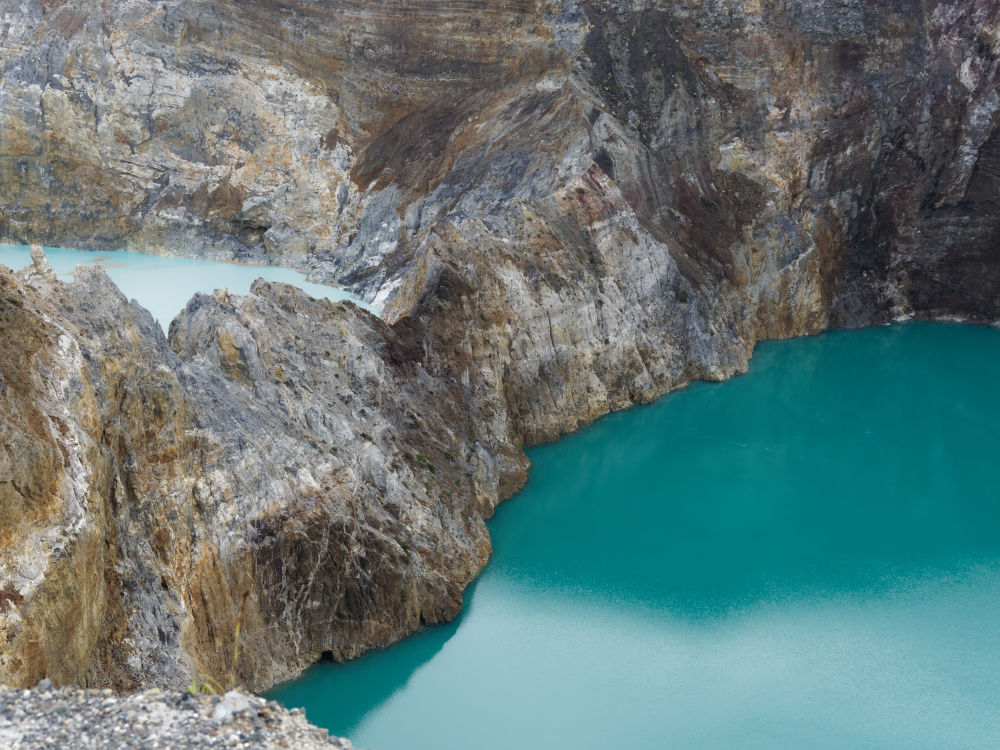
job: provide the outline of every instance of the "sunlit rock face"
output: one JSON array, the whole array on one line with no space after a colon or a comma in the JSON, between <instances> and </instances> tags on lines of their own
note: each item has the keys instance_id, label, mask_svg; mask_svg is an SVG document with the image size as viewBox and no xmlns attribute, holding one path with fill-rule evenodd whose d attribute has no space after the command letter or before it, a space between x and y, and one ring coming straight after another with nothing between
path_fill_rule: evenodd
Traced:
<instances>
[{"instance_id":1,"label":"sunlit rock face","mask_svg":"<svg viewBox=\"0 0 1000 750\"><path fill-rule=\"evenodd\" d=\"M490 544L481 520L524 479L523 445L553 439L610 410L647 401L694 378L722 379L744 369L755 341L913 316L1000 320L1000 94L997 90L1000 9L986 0L906 4L812 0L644 3L264 2L0 2L0 237L95 248L129 246L188 255L282 262L311 270L315 279L342 282L384 305L386 325L355 312L319 307L279 287L263 286L243 299L197 298L172 327L169 346L95 276L75 287L13 276L7 347L37 339L38 357L4 362L10 482L2 478L4 516L14 519L0 574L0 613L9 634L0 668L21 683L53 670L50 651L75 654L58 678L126 686L180 682L198 670L224 677L245 590L244 636L260 655L238 678L262 688L327 651L344 658L456 613L462 588L486 559ZM40 537L76 540L29 562ZM92 307L96 283L111 307ZM77 608L79 621L46 614Z\"/></svg>"}]
</instances>

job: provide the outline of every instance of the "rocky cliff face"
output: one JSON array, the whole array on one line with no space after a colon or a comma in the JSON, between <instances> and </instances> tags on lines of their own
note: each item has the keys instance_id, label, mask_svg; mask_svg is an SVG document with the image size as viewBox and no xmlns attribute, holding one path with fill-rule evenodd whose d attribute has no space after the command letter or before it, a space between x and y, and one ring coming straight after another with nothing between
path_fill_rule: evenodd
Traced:
<instances>
[{"instance_id":1,"label":"rocky cliff face","mask_svg":"<svg viewBox=\"0 0 1000 750\"><path fill-rule=\"evenodd\" d=\"M482 442L459 383L429 372L407 322L399 333L352 305L317 301L290 287L260 282L243 298L197 296L172 326L169 344L148 312L127 302L101 271L82 271L70 286L36 275L0 274L0 381L4 390L0 428L6 450L0 457L0 515L3 519L0 675L22 685L47 676L56 681L134 689L147 684L185 685L200 674L224 683L234 678L260 689L295 674L324 652L345 659L457 614L464 587L485 563L490 549L484 522L497 499L523 480L524 458L509 447Z\"/></svg>"},{"instance_id":2,"label":"rocky cliff face","mask_svg":"<svg viewBox=\"0 0 1000 750\"><path fill-rule=\"evenodd\" d=\"M694 378L723 378L744 369L755 341L912 316L1000 321L1000 94L997 89L1000 7L985 0L899 3L813 0L720 0L624 3L571 0L509 3L229 2L0 2L0 236L92 247L128 245L184 254L277 261L312 269L315 278L346 283L384 305L386 325L356 310L315 303L285 288L261 284L246 298L196 298L172 326L169 344L97 274L69 286L5 275L5 350L32 353L5 363L3 518L17 519L2 546L7 679L29 683L54 670L51 648L75 654L59 679L126 686L177 682L198 670L225 676L236 621L243 613L247 641L261 657L238 676L258 688L292 673L325 650L344 658L456 613L461 591L489 554L482 519L524 479L523 445L552 439L610 410L651 399Z\"/></svg>"}]
</instances>

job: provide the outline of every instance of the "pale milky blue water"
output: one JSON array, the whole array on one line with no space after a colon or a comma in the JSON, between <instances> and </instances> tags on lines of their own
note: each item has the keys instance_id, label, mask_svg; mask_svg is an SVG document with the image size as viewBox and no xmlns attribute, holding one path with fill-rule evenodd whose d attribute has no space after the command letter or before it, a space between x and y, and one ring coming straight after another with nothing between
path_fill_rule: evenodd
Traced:
<instances>
[{"instance_id":1,"label":"pale milky blue water","mask_svg":"<svg viewBox=\"0 0 1000 750\"><path fill-rule=\"evenodd\" d=\"M1000 748L1000 330L970 326L911 324L760 345L747 375L723 384L697 384L647 407L613 415L557 443L529 451L534 464L527 489L500 507L491 525L495 556L468 596L460 619L345 665L321 664L272 695L289 706L305 706L309 719L374 750L435 750L735 748Z\"/></svg>"},{"instance_id":2,"label":"pale milky blue water","mask_svg":"<svg viewBox=\"0 0 1000 750\"><path fill-rule=\"evenodd\" d=\"M100 265L128 298L134 299L151 312L165 330L196 292L211 294L216 289L224 288L235 294L246 294L257 278L294 285L314 297L336 301L347 299L377 314L376 309L348 292L338 288L306 281L305 275L293 269L271 266L258 266L157 256L131 251L89 252L63 248L44 248L50 263L61 279L70 281L77 265ZM31 265L30 250L27 246L0 245L0 264L16 269Z\"/></svg>"}]
</instances>

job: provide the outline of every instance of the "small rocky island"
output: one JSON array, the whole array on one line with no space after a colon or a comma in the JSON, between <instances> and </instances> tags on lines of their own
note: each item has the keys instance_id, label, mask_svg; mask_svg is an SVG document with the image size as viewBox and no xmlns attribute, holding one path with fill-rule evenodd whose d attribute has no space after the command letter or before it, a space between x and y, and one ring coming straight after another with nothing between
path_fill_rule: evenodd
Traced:
<instances>
[{"instance_id":1,"label":"small rocky island","mask_svg":"<svg viewBox=\"0 0 1000 750\"><path fill-rule=\"evenodd\" d=\"M918 5L825 0L693 2L569 0L447 2L166 0L27 0L0 4L0 242L156 253L293 266L380 304L382 317L263 281L242 297L223 291L195 296L164 333L145 309L126 299L100 269L82 269L70 284L53 277L41 253L27 270L0 268L0 680L25 689L43 680L122 693L121 711L148 710L180 729L209 704L144 689L182 690L200 675L263 692L323 657L347 660L459 614L464 590L490 558L486 520L528 477L524 447L556 439L610 411L646 402L697 379L722 380L745 370L755 342L906 318L1000 322L1000 7L989 1L939 0ZM20 718L40 706L92 706L94 737L104 737L102 694L3 695L0 736L39 737Z\"/></svg>"}]
</instances>

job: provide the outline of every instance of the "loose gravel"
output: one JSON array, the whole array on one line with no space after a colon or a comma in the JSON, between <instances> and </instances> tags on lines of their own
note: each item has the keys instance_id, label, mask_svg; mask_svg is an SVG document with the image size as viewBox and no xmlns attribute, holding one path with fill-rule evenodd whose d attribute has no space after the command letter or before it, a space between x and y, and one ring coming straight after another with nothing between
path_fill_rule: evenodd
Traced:
<instances>
[{"instance_id":1,"label":"loose gravel","mask_svg":"<svg viewBox=\"0 0 1000 750\"><path fill-rule=\"evenodd\" d=\"M328 736L327 731L309 724L300 708L288 710L274 702L234 690L221 697L153 690L121 697L108 690L56 689L45 679L34 690L11 690L0 686L0 747L4 750L41 749L104 750L169 750L193 748L288 748L294 750L354 750L349 741Z\"/></svg>"}]
</instances>

